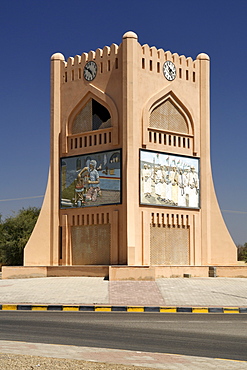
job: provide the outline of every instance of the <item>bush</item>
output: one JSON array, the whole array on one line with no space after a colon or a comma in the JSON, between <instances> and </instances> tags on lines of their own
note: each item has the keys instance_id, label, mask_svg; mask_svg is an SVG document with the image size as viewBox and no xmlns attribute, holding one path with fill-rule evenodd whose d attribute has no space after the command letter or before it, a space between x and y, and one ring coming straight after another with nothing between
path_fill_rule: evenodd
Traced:
<instances>
[{"instance_id":1,"label":"bush","mask_svg":"<svg viewBox=\"0 0 247 370\"><path fill-rule=\"evenodd\" d=\"M22 209L14 216L7 217L4 222L0 216L0 265L23 265L23 251L25 246L28 241L36 222L39 215L40 209L34 207L30 207L26 209Z\"/></svg>"},{"instance_id":2,"label":"bush","mask_svg":"<svg viewBox=\"0 0 247 370\"><path fill-rule=\"evenodd\" d=\"M241 261L245 261L246 264L247 262L247 244L246 242L243 246L241 245L236 246L238 247L238 260Z\"/></svg>"}]
</instances>

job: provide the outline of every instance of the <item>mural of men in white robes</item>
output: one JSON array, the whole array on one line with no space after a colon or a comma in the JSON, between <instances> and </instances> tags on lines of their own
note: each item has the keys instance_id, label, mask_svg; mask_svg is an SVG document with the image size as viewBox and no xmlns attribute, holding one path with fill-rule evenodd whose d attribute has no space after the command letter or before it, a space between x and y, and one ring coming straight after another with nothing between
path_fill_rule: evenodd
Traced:
<instances>
[{"instance_id":1,"label":"mural of men in white robes","mask_svg":"<svg viewBox=\"0 0 247 370\"><path fill-rule=\"evenodd\" d=\"M195 167L193 166L191 166L190 171L188 174L189 192L189 206L192 207L199 207L199 180L198 175L195 171Z\"/></svg>"},{"instance_id":2,"label":"mural of men in white robes","mask_svg":"<svg viewBox=\"0 0 247 370\"><path fill-rule=\"evenodd\" d=\"M144 167L142 171L143 190L143 192L145 197L151 197L152 190L151 186L152 182L151 175L151 170L147 164L144 164Z\"/></svg>"}]
</instances>

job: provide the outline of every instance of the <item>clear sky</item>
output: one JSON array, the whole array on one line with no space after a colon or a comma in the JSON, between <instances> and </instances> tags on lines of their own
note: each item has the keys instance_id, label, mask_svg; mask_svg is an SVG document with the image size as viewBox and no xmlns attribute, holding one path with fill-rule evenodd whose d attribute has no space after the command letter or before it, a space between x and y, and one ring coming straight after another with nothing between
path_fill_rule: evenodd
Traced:
<instances>
[{"instance_id":1,"label":"clear sky","mask_svg":"<svg viewBox=\"0 0 247 370\"><path fill-rule=\"evenodd\" d=\"M59 0L1 0L0 23L1 42L0 55L1 85L0 90L1 152L0 212L4 218L10 216L23 207L34 206L41 206L46 187L49 164L50 98L50 56L56 52L61 52L66 58L115 43L120 45L124 32L131 30L138 34L138 42L194 58L203 51L211 57L211 158L215 188L221 210L229 230L235 242L241 244L247 242L247 170L246 166L247 152L246 140L247 134L247 49L246 45L247 31L247 0L241 0L148 0L133 0L129 1L109 0Z\"/></svg>"}]
</instances>

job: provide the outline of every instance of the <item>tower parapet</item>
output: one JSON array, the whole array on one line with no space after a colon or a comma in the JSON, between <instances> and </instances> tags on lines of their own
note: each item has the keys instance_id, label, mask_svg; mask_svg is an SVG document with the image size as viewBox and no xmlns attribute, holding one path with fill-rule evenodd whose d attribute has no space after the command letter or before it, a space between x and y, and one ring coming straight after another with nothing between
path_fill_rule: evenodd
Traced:
<instances>
[{"instance_id":1,"label":"tower parapet","mask_svg":"<svg viewBox=\"0 0 247 370\"><path fill-rule=\"evenodd\" d=\"M78 80L83 79L83 69L85 64L89 61L93 61L97 64L98 68L97 74L104 74L112 71L112 69L118 69L119 64L118 57L118 45L112 44L110 47L106 46L102 49L99 48L95 51L91 51L87 53L82 53L81 55L77 55L73 57L69 57L63 64L64 71L63 78L63 82L66 83Z\"/></svg>"},{"instance_id":2,"label":"tower parapet","mask_svg":"<svg viewBox=\"0 0 247 370\"><path fill-rule=\"evenodd\" d=\"M155 46L151 47L146 44L142 46L142 62L141 60L142 69L148 71L162 75L163 73L162 67L164 62L169 60L173 62L177 69L177 76L178 78L186 81L196 83L196 78L198 71L198 61L194 60L190 57L186 57L183 55L179 56L176 52L172 54L170 51L165 51L162 49L157 49Z\"/></svg>"}]
</instances>

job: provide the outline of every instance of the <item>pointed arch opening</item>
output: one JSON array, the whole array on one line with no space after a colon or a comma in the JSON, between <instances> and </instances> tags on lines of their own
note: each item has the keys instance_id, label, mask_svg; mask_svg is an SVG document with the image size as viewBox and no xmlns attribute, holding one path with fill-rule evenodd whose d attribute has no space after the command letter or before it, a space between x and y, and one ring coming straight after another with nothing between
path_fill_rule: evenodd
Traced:
<instances>
[{"instance_id":1,"label":"pointed arch opening","mask_svg":"<svg viewBox=\"0 0 247 370\"><path fill-rule=\"evenodd\" d=\"M149 118L149 127L154 129L168 131L177 132L183 134L189 134L189 130L188 126L187 121L184 115L171 98L169 97L163 102L154 108L151 112Z\"/></svg>"},{"instance_id":2,"label":"pointed arch opening","mask_svg":"<svg viewBox=\"0 0 247 370\"><path fill-rule=\"evenodd\" d=\"M108 128L112 127L111 116L107 108L105 107L94 99L90 99L86 104L79 112L75 117L72 123L71 128L71 134L73 135L96 130Z\"/></svg>"},{"instance_id":3,"label":"pointed arch opening","mask_svg":"<svg viewBox=\"0 0 247 370\"><path fill-rule=\"evenodd\" d=\"M63 154L71 153L73 155L82 151L85 152L90 152L93 146L95 151L99 150L107 150L119 143L118 130L118 112L114 103L111 98L92 86L91 89L75 107L71 112L63 126L63 129L66 134L67 142L62 142Z\"/></svg>"},{"instance_id":4,"label":"pointed arch opening","mask_svg":"<svg viewBox=\"0 0 247 370\"><path fill-rule=\"evenodd\" d=\"M194 155L196 152L194 136L194 125L190 110L187 106L187 102L183 103L174 93L173 91L168 91L162 90L147 102L143 111L143 146L155 150L162 150L173 151L171 152L187 155Z\"/></svg>"}]
</instances>

